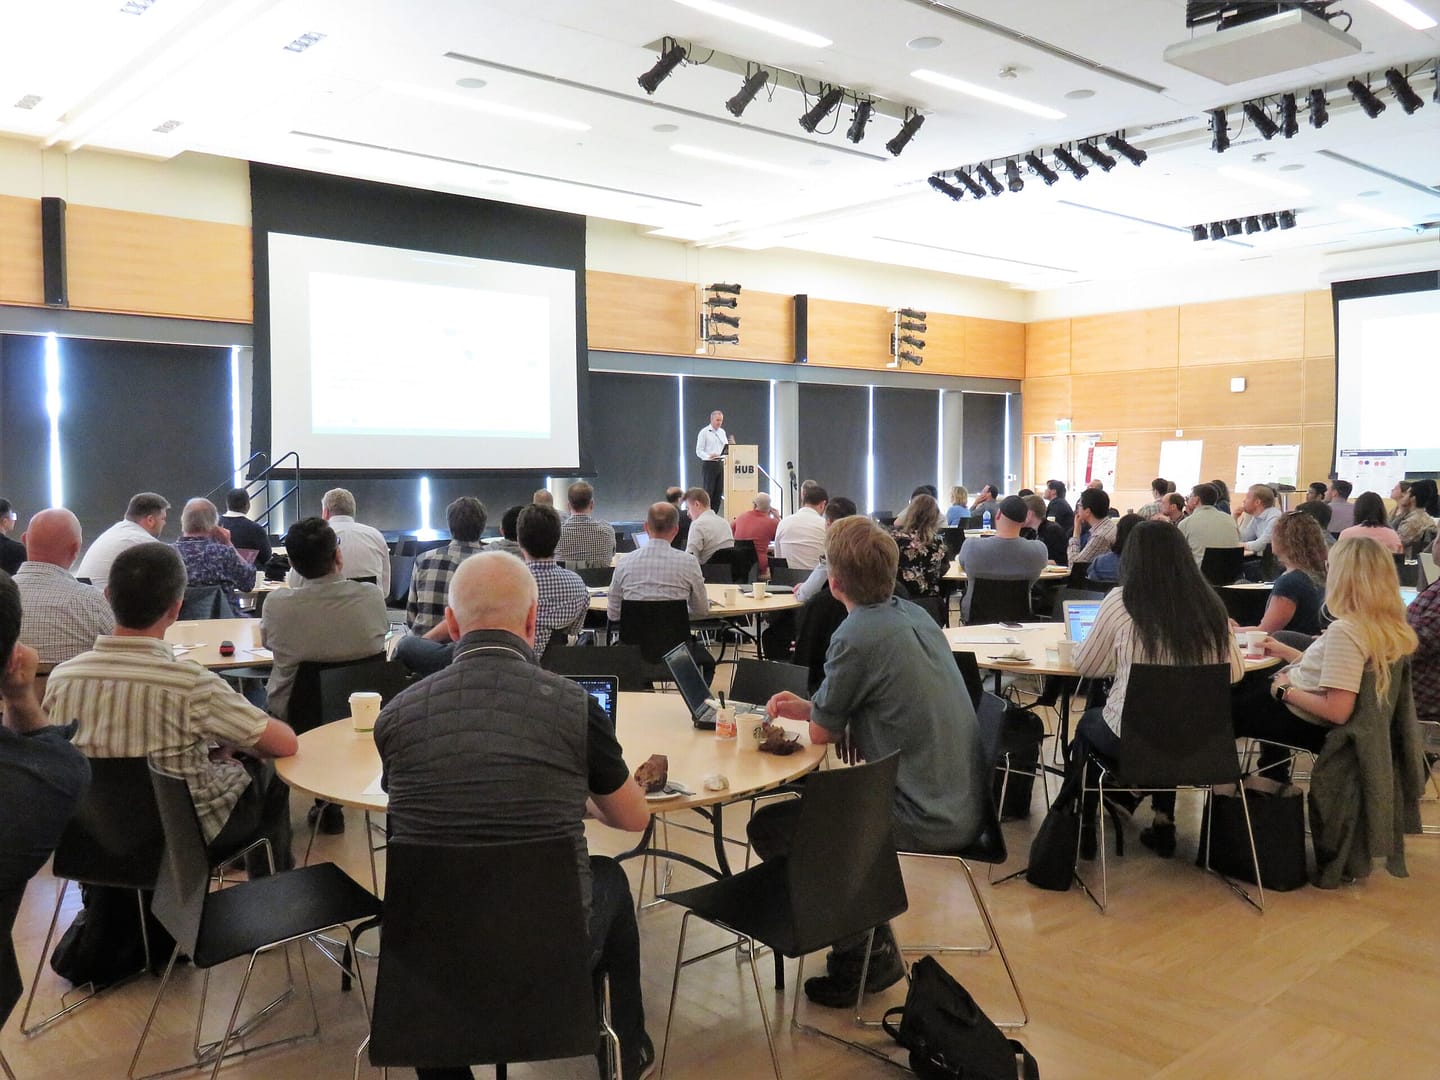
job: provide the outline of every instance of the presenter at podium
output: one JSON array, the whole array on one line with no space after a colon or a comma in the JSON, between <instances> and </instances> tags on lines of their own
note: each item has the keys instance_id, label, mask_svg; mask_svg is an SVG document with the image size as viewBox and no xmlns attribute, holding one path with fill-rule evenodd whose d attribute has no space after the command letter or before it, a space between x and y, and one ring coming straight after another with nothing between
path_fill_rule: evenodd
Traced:
<instances>
[{"instance_id":1,"label":"presenter at podium","mask_svg":"<svg viewBox=\"0 0 1440 1080\"><path fill-rule=\"evenodd\" d=\"M702 486L710 497L710 506L718 511L724 490L723 477L723 456L727 446L734 443L734 439L728 435L723 428L724 415L720 409L711 412L709 424L699 431L696 446L696 455L702 462Z\"/></svg>"}]
</instances>

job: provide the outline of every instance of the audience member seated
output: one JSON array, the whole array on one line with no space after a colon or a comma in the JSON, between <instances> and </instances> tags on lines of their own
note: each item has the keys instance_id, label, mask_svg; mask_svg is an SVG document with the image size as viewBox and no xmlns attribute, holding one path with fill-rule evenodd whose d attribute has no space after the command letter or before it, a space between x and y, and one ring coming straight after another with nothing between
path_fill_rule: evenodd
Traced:
<instances>
[{"instance_id":1,"label":"audience member seated","mask_svg":"<svg viewBox=\"0 0 1440 1080\"><path fill-rule=\"evenodd\" d=\"M899 579L914 597L941 596L941 580L951 563L939 533L941 517L937 501L929 494L920 494L913 497L908 505L896 519L893 534L899 550Z\"/></svg>"},{"instance_id":2,"label":"audience member seated","mask_svg":"<svg viewBox=\"0 0 1440 1080\"><path fill-rule=\"evenodd\" d=\"M1328 489L1328 485L1324 482L1311 482L1308 486L1304 502L1308 502L1325 503Z\"/></svg>"},{"instance_id":3,"label":"audience member seated","mask_svg":"<svg viewBox=\"0 0 1440 1080\"><path fill-rule=\"evenodd\" d=\"M1178 493L1170 492L1160 502L1158 511L1151 519L1159 521L1166 521L1177 526L1185 515L1186 498Z\"/></svg>"},{"instance_id":4,"label":"audience member seated","mask_svg":"<svg viewBox=\"0 0 1440 1080\"><path fill-rule=\"evenodd\" d=\"M970 512L968 504L969 496L967 491L963 486L957 485L952 487L950 495L951 504L946 510L946 527L957 527L964 528L968 523L970 516Z\"/></svg>"},{"instance_id":5,"label":"audience member seated","mask_svg":"<svg viewBox=\"0 0 1440 1080\"><path fill-rule=\"evenodd\" d=\"M1089 565L1086 572L1087 579L1102 582L1118 582L1120 578L1120 563L1124 545L1128 536L1137 524L1148 519L1137 513L1123 515L1118 521L1111 549L1102 554Z\"/></svg>"},{"instance_id":6,"label":"audience member seated","mask_svg":"<svg viewBox=\"0 0 1440 1080\"><path fill-rule=\"evenodd\" d=\"M1228 515L1231 513L1230 493L1226 482L1219 479L1208 481L1215 489L1217 493L1216 509Z\"/></svg>"},{"instance_id":7,"label":"audience member seated","mask_svg":"<svg viewBox=\"0 0 1440 1080\"><path fill-rule=\"evenodd\" d=\"M1166 495L1174 488L1165 478L1153 478L1151 487L1152 501L1134 511L1144 520L1150 520L1162 512L1162 505Z\"/></svg>"},{"instance_id":8,"label":"audience member seated","mask_svg":"<svg viewBox=\"0 0 1440 1080\"><path fill-rule=\"evenodd\" d=\"M256 568L239 555L232 544L230 534L218 524L218 510L208 499L196 498L188 501L182 512L182 535L175 545L185 567L188 586L221 586L233 612L238 610L237 593L254 589Z\"/></svg>"},{"instance_id":9,"label":"audience member seated","mask_svg":"<svg viewBox=\"0 0 1440 1080\"><path fill-rule=\"evenodd\" d=\"M1103 481L1099 477L1092 479L1086 484L1086 490L1095 490L1099 491L1104 489Z\"/></svg>"},{"instance_id":10,"label":"audience member seated","mask_svg":"<svg viewBox=\"0 0 1440 1080\"><path fill-rule=\"evenodd\" d=\"M970 510L972 519L979 520L985 512L990 512L993 516L998 510L998 503L1000 496L998 487L993 484L984 484L971 505Z\"/></svg>"},{"instance_id":11,"label":"audience member seated","mask_svg":"<svg viewBox=\"0 0 1440 1080\"><path fill-rule=\"evenodd\" d=\"M548 488L542 488L537 490L533 493L532 500L532 504L541 505L554 506L554 500L553 495Z\"/></svg>"},{"instance_id":12,"label":"audience member seated","mask_svg":"<svg viewBox=\"0 0 1440 1080\"><path fill-rule=\"evenodd\" d=\"M1374 540L1392 554L1401 554L1405 549L1398 533L1387 525L1385 507L1382 499L1376 492L1365 492L1356 499L1354 505L1354 524L1340 531L1340 539L1367 538Z\"/></svg>"},{"instance_id":13,"label":"audience member seated","mask_svg":"<svg viewBox=\"0 0 1440 1080\"><path fill-rule=\"evenodd\" d=\"M535 505L523 509L518 522L518 535L523 557L538 587L538 605L534 645L536 656L543 655L553 634L560 634L562 638L579 630L584 621L590 599L588 590L578 574L556 564L554 556L561 535L562 525L559 515L552 507Z\"/></svg>"},{"instance_id":14,"label":"audience member seated","mask_svg":"<svg viewBox=\"0 0 1440 1080\"><path fill-rule=\"evenodd\" d=\"M1390 501L1394 504L1394 510L1390 513L1387 523L1389 527L1398 531L1399 522L1403 519L1407 510L1406 500L1411 488L1411 482L1404 480L1400 480L1393 487L1389 497Z\"/></svg>"},{"instance_id":15,"label":"audience member seated","mask_svg":"<svg viewBox=\"0 0 1440 1080\"><path fill-rule=\"evenodd\" d=\"M222 515L220 524L229 532L233 546L238 550L257 552L251 564L262 569L269 561L272 554L272 545L266 528L248 516L251 506L251 498L246 488L238 487L230 490L226 496L226 512Z\"/></svg>"},{"instance_id":16,"label":"audience member seated","mask_svg":"<svg viewBox=\"0 0 1440 1080\"><path fill-rule=\"evenodd\" d=\"M1397 501L1397 511L1389 523L1398 535L1406 552L1413 552L1428 546L1434 539L1437 529L1437 517L1440 513L1440 497L1435 480L1420 479L1410 483Z\"/></svg>"},{"instance_id":17,"label":"audience member seated","mask_svg":"<svg viewBox=\"0 0 1440 1080\"><path fill-rule=\"evenodd\" d=\"M1030 511L1024 500L1016 496L1008 496L997 505L998 511L994 521L995 535L968 539L956 557L969 581L962 608L962 618L968 621L976 580L1024 580L1032 587L1049 561L1047 549L1041 541L1023 539L1019 533Z\"/></svg>"},{"instance_id":18,"label":"audience member seated","mask_svg":"<svg viewBox=\"0 0 1440 1080\"><path fill-rule=\"evenodd\" d=\"M56 665L94 647L96 638L114 631L114 615L100 590L77 581L68 571L82 547L81 523L72 512L62 507L39 511L30 521L23 538L29 557L14 575L24 612L19 638L39 654L40 663Z\"/></svg>"},{"instance_id":19,"label":"audience member seated","mask_svg":"<svg viewBox=\"0 0 1440 1080\"><path fill-rule=\"evenodd\" d=\"M1068 538L1073 528L1074 511L1067 499L1067 486L1062 480L1049 480L1046 485L1045 496L1047 503L1046 510L1042 517L1052 519Z\"/></svg>"},{"instance_id":20,"label":"audience member seated","mask_svg":"<svg viewBox=\"0 0 1440 1080\"><path fill-rule=\"evenodd\" d=\"M1037 539L1046 546L1048 561L1056 565L1064 566L1068 564L1068 534L1058 522L1050 521L1047 516L1047 505L1039 496L1033 495L1023 497L1027 508L1026 524L1021 533L1026 539ZM1073 510L1069 514L1073 519Z\"/></svg>"},{"instance_id":21,"label":"audience member seated","mask_svg":"<svg viewBox=\"0 0 1440 1080\"><path fill-rule=\"evenodd\" d=\"M650 821L643 791L633 780L606 714L575 682L542 670L536 662L537 585L520 561L502 552L467 559L455 576L445 619L458 643L455 663L443 672L400 693L381 712L374 734L383 767L382 783L390 798L388 821L392 841L457 846L567 836L572 839L588 916L596 981L609 977L614 1026L623 1052L621 1080L640 1080L655 1057L645 1030L638 931L626 874L613 859L588 854L583 821L588 815L611 827L641 833ZM464 1062L451 1067L418 1070L421 1080L472 1077ZM435 896L436 905L453 905L464 898ZM652 546L688 558L663 544Z\"/></svg>"},{"instance_id":22,"label":"audience member seated","mask_svg":"<svg viewBox=\"0 0 1440 1080\"><path fill-rule=\"evenodd\" d=\"M1090 633L1076 651L1075 666L1080 677L1114 678L1104 705L1086 708L1076 731L1082 746L1112 760L1118 757L1123 733L1121 726L1130 666L1137 663L1189 666L1229 663L1231 683L1238 682L1244 674L1243 660L1230 629L1223 604L1201 576L1181 534L1166 523L1141 520L1126 537L1120 570L1120 587L1106 594ZM1174 792L1152 792L1153 823L1141 833L1141 841L1166 859L1175 853ZM1096 850L1093 807L1088 807L1082 830L1081 857L1093 858ZM1177 712L1176 723L1183 723L1183 716Z\"/></svg>"},{"instance_id":23,"label":"audience member seated","mask_svg":"<svg viewBox=\"0 0 1440 1080\"><path fill-rule=\"evenodd\" d=\"M566 568L573 570L602 568L611 566L615 551L616 538L613 526L595 515L594 489L588 482L578 481L568 487L567 496L570 514L563 522L560 541L554 556L565 563Z\"/></svg>"},{"instance_id":24,"label":"audience member seated","mask_svg":"<svg viewBox=\"0 0 1440 1080\"><path fill-rule=\"evenodd\" d=\"M390 589L390 557L388 545L379 530L356 520L357 505L353 494L342 487L328 490L322 497L321 517L334 529L339 544L345 553L343 575L346 579L373 578L383 598L388 596ZM287 577L287 584L292 588L304 587L304 578L292 570Z\"/></svg>"},{"instance_id":25,"label":"audience member seated","mask_svg":"<svg viewBox=\"0 0 1440 1080\"><path fill-rule=\"evenodd\" d=\"M1270 540L1270 532L1282 513L1275 504L1276 498L1274 490L1268 484L1255 484L1250 486L1242 500L1240 509L1231 513L1237 521L1240 542L1248 555L1260 555ZM1242 515L1249 515L1244 521L1240 521Z\"/></svg>"},{"instance_id":26,"label":"audience member seated","mask_svg":"<svg viewBox=\"0 0 1440 1080\"><path fill-rule=\"evenodd\" d=\"M8 499L0 498L0 571L13 575L27 558L24 544L14 540L10 535L17 521L18 515Z\"/></svg>"},{"instance_id":27,"label":"audience member seated","mask_svg":"<svg viewBox=\"0 0 1440 1080\"><path fill-rule=\"evenodd\" d=\"M1375 673L1377 692L1382 701L1388 692L1392 664L1416 651L1419 639L1407 622L1392 554L1364 535L1340 539L1329 552L1326 605L1334 620L1304 652L1268 637L1265 642L1266 653L1286 661L1286 666L1273 676L1247 679L1233 706L1236 736L1269 740L1260 753L1260 769L1268 778L1281 782L1289 780L1288 752L1272 742L1319 752L1331 727L1347 723L1357 709L1358 694L1366 670Z\"/></svg>"},{"instance_id":28,"label":"audience member seated","mask_svg":"<svg viewBox=\"0 0 1440 1080\"><path fill-rule=\"evenodd\" d=\"M1330 541L1329 531L1332 519L1332 510L1330 504L1322 500L1307 500L1295 507L1294 512L1305 514L1316 520L1325 534L1327 545Z\"/></svg>"},{"instance_id":29,"label":"audience member seated","mask_svg":"<svg viewBox=\"0 0 1440 1080\"><path fill-rule=\"evenodd\" d=\"M470 556L487 549L481 541L488 517L484 503L472 496L460 496L446 507L447 526L452 538L444 546L433 548L419 555L414 564L406 610L406 624L411 633L422 636L442 625L450 582L460 563Z\"/></svg>"},{"instance_id":30,"label":"audience member seated","mask_svg":"<svg viewBox=\"0 0 1440 1080\"><path fill-rule=\"evenodd\" d=\"M1416 597L1407 608L1407 621L1417 636L1418 647L1413 658L1412 679L1414 701L1418 719L1423 722L1440 724L1440 579L1437 579ZM1440 560L1440 538L1432 546L1432 556Z\"/></svg>"},{"instance_id":31,"label":"audience member seated","mask_svg":"<svg viewBox=\"0 0 1440 1080\"><path fill-rule=\"evenodd\" d=\"M1187 516L1179 523L1179 528L1189 547L1197 567L1202 563L1206 548L1232 548L1240 545L1239 529L1232 517L1219 509L1219 493L1213 482L1195 485L1186 501Z\"/></svg>"},{"instance_id":32,"label":"audience member seated","mask_svg":"<svg viewBox=\"0 0 1440 1080\"><path fill-rule=\"evenodd\" d=\"M1330 481L1327 493L1327 499L1332 511L1330 530L1332 534L1340 532L1354 524L1354 505L1348 502L1354 486L1348 481L1337 479Z\"/></svg>"},{"instance_id":33,"label":"audience member seated","mask_svg":"<svg viewBox=\"0 0 1440 1080\"><path fill-rule=\"evenodd\" d=\"M103 532L91 544L77 570L77 577L86 579L103 593L107 584L110 567L117 556L127 548L157 540L161 535L165 526L170 505L164 497L152 492L142 492L131 497L123 519Z\"/></svg>"},{"instance_id":34,"label":"audience member seated","mask_svg":"<svg viewBox=\"0 0 1440 1080\"><path fill-rule=\"evenodd\" d=\"M814 597L827 584L828 576L825 557L823 551L817 563L805 580L794 588L795 597L804 602ZM823 517L826 529L834 522L858 513L858 508L852 499L841 495L827 500Z\"/></svg>"},{"instance_id":35,"label":"audience member seated","mask_svg":"<svg viewBox=\"0 0 1440 1080\"><path fill-rule=\"evenodd\" d=\"M1258 626L1239 628L1243 630L1261 630L1271 634L1283 630L1314 636L1321 632L1321 609L1324 602L1328 552L1327 539L1318 521L1312 516L1297 510L1284 515L1276 522L1271 534L1271 552L1286 570L1273 583L1263 617Z\"/></svg>"},{"instance_id":36,"label":"audience member seated","mask_svg":"<svg viewBox=\"0 0 1440 1080\"><path fill-rule=\"evenodd\" d=\"M826 551L830 588L849 613L830 640L823 679L810 702L785 691L769 699L769 715L808 722L811 743L844 743L846 758L874 761L898 750L901 756L891 817L896 848L908 851L953 852L971 843L983 826L989 779L970 698L943 632L923 610L893 595L900 553L893 538L869 518L854 516L834 523L828 531ZM865 936L835 942L827 961L828 974L807 979L803 991L816 1004L838 1008L853 1005L865 960ZM770 804L755 812L747 829L756 854L767 860L787 855L801 808L799 799ZM874 993L900 980L906 972L887 924L876 929L865 989Z\"/></svg>"},{"instance_id":37,"label":"audience member seated","mask_svg":"<svg viewBox=\"0 0 1440 1080\"><path fill-rule=\"evenodd\" d=\"M1080 496L1072 528L1072 534L1067 544L1068 566L1078 562L1090 564L1111 548L1118 521L1110 516L1111 503L1108 494L1097 488L1088 488Z\"/></svg>"},{"instance_id":38,"label":"audience member seated","mask_svg":"<svg viewBox=\"0 0 1440 1080\"><path fill-rule=\"evenodd\" d=\"M917 486L909 495L912 500L917 496L923 494L928 496L937 501L937 509L938 507L938 488L933 484L926 483Z\"/></svg>"},{"instance_id":39,"label":"audience member seated","mask_svg":"<svg viewBox=\"0 0 1440 1080\"><path fill-rule=\"evenodd\" d=\"M685 502L690 521L690 530L685 550L702 564L710 561L717 551L734 548L734 538L728 523L711 508L709 495L703 487L692 487L685 492Z\"/></svg>"},{"instance_id":40,"label":"audience member seated","mask_svg":"<svg viewBox=\"0 0 1440 1080\"><path fill-rule=\"evenodd\" d=\"M665 492L665 500L676 508L679 523L676 536L671 542L671 546L683 551L687 548L690 525L690 520L682 501L686 490L678 486L669 486Z\"/></svg>"},{"instance_id":41,"label":"audience member seated","mask_svg":"<svg viewBox=\"0 0 1440 1080\"><path fill-rule=\"evenodd\" d=\"M802 505L797 511L782 519L777 528L775 539L775 555L786 559L791 570L811 570L817 566L825 550L826 525L823 517L829 496L824 488L812 482L812 487L802 488L801 497Z\"/></svg>"},{"instance_id":42,"label":"audience member seated","mask_svg":"<svg viewBox=\"0 0 1440 1080\"><path fill-rule=\"evenodd\" d=\"M520 546L518 542L518 519L525 506L516 505L507 509L502 517L500 526L501 538L487 542L484 546L485 551L503 551L520 557Z\"/></svg>"},{"instance_id":43,"label":"audience member seated","mask_svg":"<svg viewBox=\"0 0 1440 1080\"><path fill-rule=\"evenodd\" d=\"M769 545L773 541L779 521L779 514L772 508L770 496L765 493L758 493L753 500L751 509L738 515L732 524L733 540L753 540L757 558L757 572L759 577L769 579L768 556Z\"/></svg>"},{"instance_id":44,"label":"audience member seated","mask_svg":"<svg viewBox=\"0 0 1440 1080\"><path fill-rule=\"evenodd\" d=\"M111 563L107 595L116 619L115 634L98 637L93 649L55 668L46 686L45 707L50 714L79 722L74 744L90 758L149 756L156 769L187 780L212 860L229 856L262 837L270 840L277 869L293 867L288 789L277 777L269 758L291 756L299 747L293 730L249 702L214 673L193 662L178 660L163 636L178 617L186 584L184 564L171 546L151 542L123 550ZM246 859L252 874L263 872L267 862L260 856Z\"/></svg>"}]
</instances>

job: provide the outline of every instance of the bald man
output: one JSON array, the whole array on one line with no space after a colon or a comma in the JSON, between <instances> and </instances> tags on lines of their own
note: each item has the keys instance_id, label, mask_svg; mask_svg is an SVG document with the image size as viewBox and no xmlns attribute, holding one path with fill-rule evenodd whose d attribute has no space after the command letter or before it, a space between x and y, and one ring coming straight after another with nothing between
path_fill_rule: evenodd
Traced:
<instances>
[{"instance_id":1,"label":"bald man","mask_svg":"<svg viewBox=\"0 0 1440 1080\"><path fill-rule=\"evenodd\" d=\"M382 785L389 794L389 828L392 841L457 846L564 836L571 838L588 915L594 976L609 975L614 1023L622 1047L622 1080L640 1080L655 1056L644 1026L638 933L626 875L613 859L589 855L582 821L588 813L604 824L630 832L642 832L649 821L644 793L631 777L607 714L576 683L539 668L533 649L538 613L537 583L526 565L511 554L486 552L464 560L452 579L444 618L457 642L453 664L397 695L381 712L373 736L383 764ZM470 1071L459 1061L451 1068L418 1070L421 1080L465 1078ZM436 905L464 904L463 897L435 896Z\"/></svg>"},{"instance_id":2,"label":"bald man","mask_svg":"<svg viewBox=\"0 0 1440 1080\"><path fill-rule=\"evenodd\" d=\"M96 636L111 634L115 628L113 613L100 590L77 581L69 571L84 544L79 519L66 508L51 508L33 515L22 538L27 555L14 577L24 607L19 640L37 651L41 664L59 664L94 647Z\"/></svg>"}]
</instances>

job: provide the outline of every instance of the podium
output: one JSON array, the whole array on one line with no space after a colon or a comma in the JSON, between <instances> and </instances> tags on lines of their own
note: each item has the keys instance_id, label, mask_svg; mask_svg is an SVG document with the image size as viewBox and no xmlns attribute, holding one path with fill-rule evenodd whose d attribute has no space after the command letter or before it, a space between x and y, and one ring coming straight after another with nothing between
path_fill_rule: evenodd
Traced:
<instances>
[{"instance_id":1,"label":"podium","mask_svg":"<svg viewBox=\"0 0 1440 1080\"><path fill-rule=\"evenodd\" d=\"M724 509L716 508L718 512L729 521L750 508L754 498L760 489L758 463L758 446L754 444L732 444L723 461Z\"/></svg>"}]
</instances>

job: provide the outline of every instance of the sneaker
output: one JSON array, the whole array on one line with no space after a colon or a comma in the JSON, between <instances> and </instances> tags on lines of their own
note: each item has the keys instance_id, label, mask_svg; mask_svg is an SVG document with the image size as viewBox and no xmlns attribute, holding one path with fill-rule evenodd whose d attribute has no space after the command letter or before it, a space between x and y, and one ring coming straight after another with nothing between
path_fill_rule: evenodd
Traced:
<instances>
[{"instance_id":1,"label":"sneaker","mask_svg":"<svg viewBox=\"0 0 1440 1080\"><path fill-rule=\"evenodd\" d=\"M858 970L848 977L844 975L829 975L813 977L805 981L804 991L808 999L815 1004L830 1008L846 1008L853 1005L857 996ZM878 951L872 957L865 984L865 993L872 994L885 990L905 977L905 968L898 954L893 951L882 953Z\"/></svg>"},{"instance_id":2,"label":"sneaker","mask_svg":"<svg viewBox=\"0 0 1440 1080\"><path fill-rule=\"evenodd\" d=\"M1174 856L1177 842L1175 824L1155 824L1142 830L1139 837L1142 844L1153 851L1161 858L1170 858Z\"/></svg>"},{"instance_id":3,"label":"sneaker","mask_svg":"<svg viewBox=\"0 0 1440 1080\"><path fill-rule=\"evenodd\" d=\"M345 830L345 820L342 807L335 804L317 802L307 814L307 821L313 825L319 819L319 832L329 835L343 834Z\"/></svg>"},{"instance_id":4,"label":"sneaker","mask_svg":"<svg viewBox=\"0 0 1440 1080\"><path fill-rule=\"evenodd\" d=\"M623 1067L623 1080L646 1080L658 1071L658 1062L652 1040L646 1033L639 1052L634 1059Z\"/></svg>"}]
</instances>

